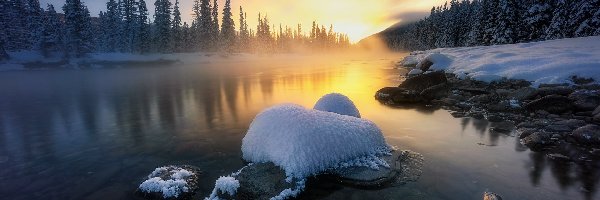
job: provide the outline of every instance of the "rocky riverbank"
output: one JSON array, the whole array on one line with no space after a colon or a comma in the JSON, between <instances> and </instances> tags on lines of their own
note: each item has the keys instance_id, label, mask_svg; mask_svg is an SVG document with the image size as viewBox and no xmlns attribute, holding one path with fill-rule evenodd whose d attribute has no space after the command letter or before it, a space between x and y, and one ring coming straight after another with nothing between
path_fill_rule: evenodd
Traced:
<instances>
[{"instance_id":1,"label":"rocky riverbank","mask_svg":"<svg viewBox=\"0 0 600 200\"><path fill-rule=\"evenodd\" d=\"M600 157L600 86L592 79L572 77L572 84L549 84L533 87L530 82L523 80L504 79L490 83L473 80L462 74L454 74L430 70L431 62L426 62L419 65L405 66L410 72L405 75L406 80L397 87L387 87L380 90L376 93L375 98L385 104L392 106L423 105L434 106L449 110L453 116L458 118L471 117L495 122L490 131L513 135L520 138L520 142L534 151L548 151L556 158L566 159L574 161L587 161L591 159Z\"/></svg>"}]
</instances>

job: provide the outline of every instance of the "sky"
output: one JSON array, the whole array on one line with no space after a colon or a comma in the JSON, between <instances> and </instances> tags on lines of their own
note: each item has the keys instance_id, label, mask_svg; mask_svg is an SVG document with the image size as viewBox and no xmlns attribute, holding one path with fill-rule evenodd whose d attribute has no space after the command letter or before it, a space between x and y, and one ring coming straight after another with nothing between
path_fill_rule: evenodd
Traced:
<instances>
[{"instance_id":1,"label":"sky","mask_svg":"<svg viewBox=\"0 0 600 200\"><path fill-rule=\"evenodd\" d=\"M298 23L302 23L304 32L310 30L312 21L317 21L318 23L326 26L333 25L336 32L340 32L348 34L352 42L356 42L368 36L383 30L392 25L401 21L420 19L428 15L431 7L443 4L447 0L299 0L231 0L233 16L237 28L239 16L239 7L243 6L244 10L248 15L248 24L251 28L255 29L259 12L268 15L270 22L275 25L288 25L292 27L296 27ZM82 0L89 8L93 16L97 16L100 11L106 10L106 2L109 0ZM192 18L192 11L193 0L180 0L180 8L184 22L191 22ZM59 11L65 0L39 0L43 6L51 2ZM146 0L152 18L154 7L154 0ZM222 10L224 4L225 0L218 0L219 9ZM222 11L218 15L222 16ZM171 0L174 4L175 0Z\"/></svg>"}]
</instances>

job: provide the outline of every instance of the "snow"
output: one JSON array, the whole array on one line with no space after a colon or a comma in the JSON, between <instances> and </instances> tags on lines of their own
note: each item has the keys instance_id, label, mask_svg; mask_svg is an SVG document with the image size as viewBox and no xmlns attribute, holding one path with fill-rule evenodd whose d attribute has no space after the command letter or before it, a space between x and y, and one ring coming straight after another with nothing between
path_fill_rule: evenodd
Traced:
<instances>
[{"instance_id":1,"label":"snow","mask_svg":"<svg viewBox=\"0 0 600 200\"><path fill-rule=\"evenodd\" d=\"M224 194L229 194L227 195L234 196L240 186L240 182L233 177L229 176L223 177L225 176L221 176L220 178L216 180L215 185L215 187L212 192L209 198L206 199L211 200L218 200L218 193L220 192Z\"/></svg>"},{"instance_id":2,"label":"snow","mask_svg":"<svg viewBox=\"0 0 600 200\"><path fill-rule=\"evenodd\" d=\"M341 115L345 115L360 118L361 116L359 111L352 101L346 96L338 93L332 93L324 96L319 99L315 105L313 109L317 110L336 113Z\"/></svg>"},{"instance_id":3,"label":"snow","mask_svg":"<svg viewBox=\"0 0 600 200\"><path fill-rule=\"evenodd\" d=\"M285 170L287 177L303 178L314 175L335 167L342 163L366 156L376 156L386 152L390 153L391 149L386 143L381 131L373 122L359 118L316 110L310 110L296 104L286 104L271 107L256 116L243 140L242 147L243 158L248 161L258 163L271 162Z\"/></svg>"},{"instance_id":4,"label":"snow","mask_svg":"<svg viewBox=\"0 0 600 200\"><path fill-rule=\"evenodd\" d=\"M306 179L302 179L295 184L298 185L294 188L289 188L284 190L278 195L274 197L270 198L270 200L284 200L289 198L296 197L305 189Z\"/></svg>"},{"instance_id":5,"label":"snow","mask_svg":"<svg viewBox=\"0 0 600 200\"><path fill-rule=\"evenodd\" d=\"M193 175L193 173L184 169L177 167L161 167L156 169L147 177L149 178L140 184L139 189L144 192L151 193L157 192L158 193L162 193L164 198L169 198L173 197L177 198L180 194L189 191L188 184L186 181L187 178ZM170 172L170 179L165 180L159 176L166 174Z\"/></svg>"},{"instance_id":6,"label":"snow","mask_svg":"<svg viewBox=\"0 0 600 200\"><path fill-rule=\"evenodd\" d=\"M574 76L592 78L597 82L600 81L600 36L574 38L537 42L503 45L436 49L423 52L415 53L408 57L419 60L419 65L428 60L434 63L430 70L444 70L449 73L454 73L461 77L463 73L470 78L488 82L497 81L503 78L514 79L522 79L530 81L536 86L542 84L571 83L570 77Z\"/></svg>"}]
</instances>

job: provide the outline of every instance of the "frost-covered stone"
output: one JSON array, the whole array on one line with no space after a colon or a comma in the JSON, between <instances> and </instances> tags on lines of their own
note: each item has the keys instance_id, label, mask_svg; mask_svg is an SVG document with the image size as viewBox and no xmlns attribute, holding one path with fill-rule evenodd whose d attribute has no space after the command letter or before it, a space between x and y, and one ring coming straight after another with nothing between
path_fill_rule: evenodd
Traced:
<instances>
[{"instance_id":1,"label":"frost-covered stone","mask_svg":"<svg viewBox=\"0 0 600 200\"><path fill-rule=\"evenodd\" d=\"M226 196L231 198L235 196L240 186L240 182L235 178L230 176L221 176L220 178L216 180L215 184L215 188L213 190L211 194L207 199L208 200L216 200L223 199L223 197L222 196L226 195ZM230 198L225 198L228 199Z\"/></svg>"},{"instance_id":2,"label":"frost-covered stone","mask_svg":"<svg viewBox=\"0 0 600 200\"><path fill-rule=\"evenodd\" d=\"M285 170L287 176L301 178L320 173L342 162L351 160L362 156L377 155L391 151L390 147L386 143L381 130L371 121L354 117L316 110L309 110L295 104L284 104L267 109L258 115L251 124L247 134L243 139L242 148L243 157L246 161L257 163L272 162Z\"/></svg>"},{"instance_id":3,"label":"frost-covered stone","mask_svg":"<svg viewBox=\"0 0 600 200\"><path fill-rule=\"evenodd\" d=\"M192 197L198 187L198 177L201 172L198 168L191 166L166 166L157 168L150 174L148 175L148 179L140 184L136 193L141 196L151 199L187 199Z\"/></svg>"},{"instance_id":4,"label":"frost-covered stone","mask_svg":"<svg viewBox=\"0 0 600 200\"><path fill-rule=\"evenodd\" d=\"M341 94L335 93L331 93L333 94L328 94L320 98L315 105L313 109L317 110L336 113L341 115L345 115L360 118L361 116L359 111L352 101L346 96Z\"/></svg>"}]
</instances>

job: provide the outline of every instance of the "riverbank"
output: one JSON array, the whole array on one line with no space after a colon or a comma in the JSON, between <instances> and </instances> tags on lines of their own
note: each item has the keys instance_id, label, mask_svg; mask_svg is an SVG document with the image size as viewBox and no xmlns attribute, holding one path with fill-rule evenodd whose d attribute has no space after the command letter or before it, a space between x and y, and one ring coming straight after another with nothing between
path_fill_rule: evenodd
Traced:
<instances>
[{"instance_id":1,"label":"riverbank","mask_svg":"<svg viewBox=\"0 0 600 200\"><path fill-rule=\"evenodd\" d=\"M569 59L555 54L543 54L548 49L557 48L570 54L577 51L570 42L579 43L585 42L598 43L590 40L599 38L592 37L525 44L449 49L439 49L422 52L414 52L399 63L400 67L406 68L409 72L403 77L407 79L398 87L387 87L377 91L376 99L385 104L393 106L424 105L439 107L450 111L455 118L469 117L488 120L495 123L489 131L519 137L521 142L532 150L547 152L550 157L573 161L589 161L600 157L600 94L600 86L597 78L600 74L600 63L597 59L599 52L598 47L585 48L592 58L582 57L579 62L574 61L567 63ZM513 61L501 59L496 64L490 52L495 52L496 56L512 53ZM522 46L537 46L541 48L530 48L528 53L517 56ZM536 75L528 75L532 71L537 71ZM530 62L529 59L540 59L536 62ZM463 57L471 57L470 61ZM562 68L555 68L562 64Z\"/></svg>"}]
</instances>

